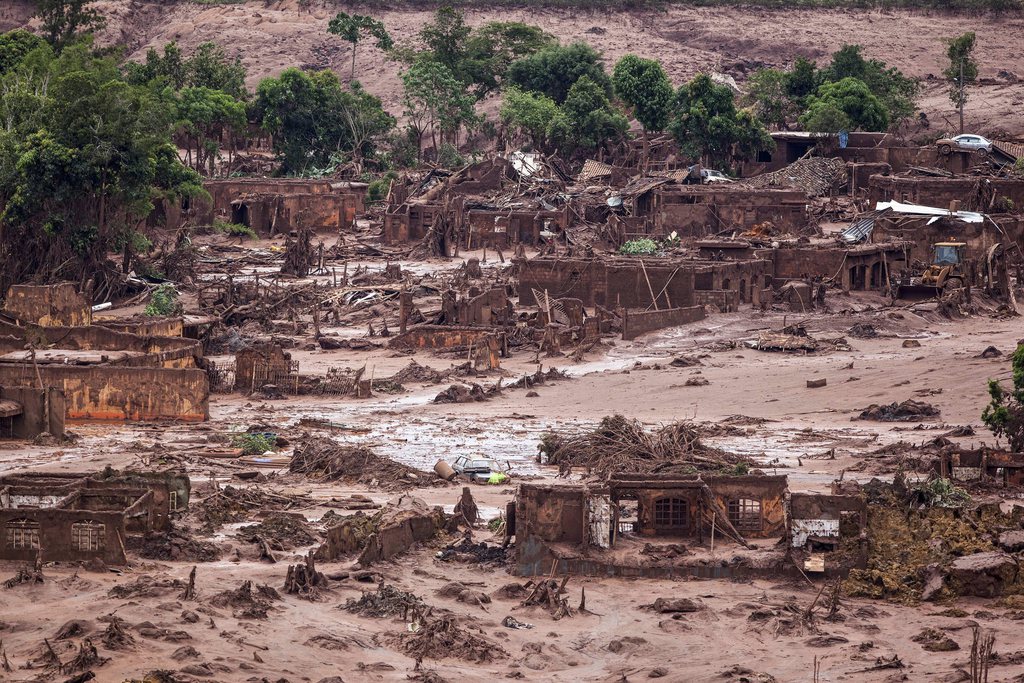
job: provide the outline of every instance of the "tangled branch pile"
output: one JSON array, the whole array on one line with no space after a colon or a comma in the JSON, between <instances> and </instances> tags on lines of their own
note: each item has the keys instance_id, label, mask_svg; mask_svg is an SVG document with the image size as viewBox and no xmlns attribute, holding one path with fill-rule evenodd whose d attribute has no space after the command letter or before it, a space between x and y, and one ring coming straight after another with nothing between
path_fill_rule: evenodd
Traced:
<instances>
[{"instance_id":1,"label":"tangled branch pile","mask_svg":"<svg viewBox=\"0 0 1024 683\"><path fill-rule=\"evenodd\" d=\"M385 488L403 488L416 484L428 484L438 479L435 475L413 468L377 454L371 449L365 446L342 444L329 439L320 438L308 440L296 449L289 467L289 471L317 478L333 480L343 479L365 484L376 483Z\"/></svg>"},{"instance_id":2,"label":"tangled branch pile","mask_svg":"<svg viewBox=\"0 0 1024 683\"><path fill-rule=\"evenodd\" d=\"M459 626L453 617L443 617L427 622L415 633L404 633L396 637L406 655L420 661L424 659L441 659L452 657L475 663L485 663L507 657L508 653L498 645Z\"/></svg>"},{"instance_id":3,"label":"tangled branch pile","mask_svg":"<svg viewBox=\"0 0 1024 683\"><path fill-rule=\"evenodd\" d=\"M596 429L569 434L544 433L539 446L538 462L544 458L548 464L558 465L562 474L566 474L574 467L582 467L604 478L615 472L670 473L682 473L698 471L716 471L752 463L746 457L707 446L701 441L698 429L692 424L680 421L649 432L638 420L629 420L620 415L604 417Z\"/></svg>"}]
</instances>

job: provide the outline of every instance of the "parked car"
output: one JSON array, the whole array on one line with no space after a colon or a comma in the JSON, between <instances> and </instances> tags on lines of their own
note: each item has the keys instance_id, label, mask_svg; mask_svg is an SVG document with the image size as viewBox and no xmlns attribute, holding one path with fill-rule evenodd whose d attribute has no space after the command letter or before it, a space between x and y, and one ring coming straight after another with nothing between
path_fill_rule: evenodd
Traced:
<instances>
[{"instance_id":1,"label":"parked car","mask_svg":"<svg viewBox=\"0 0 1024 683\"><path fill-rule=\"evenodd\" d=\"M490 478L492 474L503 472L503 468L496 462L492 459L480 457L472 457L463 455L456 458L451 466L457 473L467 477L472 481L486 481Z\"/></svg>"},{"instance_id":2,"label":"parked car","mask_svg":"<svg viewBox=\"0 0 1024 683\"><path fill-rule=\"evenodd\" d=\"M992 151L992 142L979 135L967 134L962 134L951 138L938 140L936 144L940 153L945 155L950 153L954 149L988 153Z\"/></svg>"},{"instance_id":3,"label":"parked car","mask_svg":"<svg viewBox=\"0 0 1024 683\"><path fill-rule=\"evenodd\" d=\"M730 183L734 182L733 180L720 171L709 169L701 169L701 181L703 184L724 183Z\"/></svg>"}]
</instances>

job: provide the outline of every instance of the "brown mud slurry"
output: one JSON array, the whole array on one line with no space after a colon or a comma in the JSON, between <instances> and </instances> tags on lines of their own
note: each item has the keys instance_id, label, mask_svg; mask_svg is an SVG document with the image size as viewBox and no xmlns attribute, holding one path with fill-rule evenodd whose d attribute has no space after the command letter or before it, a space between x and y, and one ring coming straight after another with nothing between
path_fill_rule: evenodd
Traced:
<instances>
[{"instance_id":1,"label":"brown mud slurry","mask_svg":"<svg viewBox=\"0 0 1024 683\"><path fill-rule=\"evenodd\" d=\"M287 454L310 434L369 447L416 469L429 470L435 460L465 453L508 459L519 476L555 477L556 467L536 465L534 451L544 429L586 429L614 411L633 415L652 427L683 419L734 426L703 438L710 445L751 456L769 473L787 473L793 491L824 491L841 472L846 480L867 481L883 447L903 440L917 445L955 426L971 425L979 432L986 377L1006 374L1007 358L977 358L990 345L1008 352L1020 336L1020 323L979 316L954 322L879 307L884 301L871 295L839 296L830 303L847 314L810 314L805 325L819 338L836 337L857 323L870 323L882 336L850 340L852 351L790 356L714 344L782 327L783 315L746 310L621 343L575 364L568 358L547 359L575 378L527 389L507 390L486 402L438 405L430 401L446 384L409 384L405 393L359 400L312 396L276 400L214 394L210 423L199 425L72 425L80 440L62 447L22 446L4 451L0 471L32 469L88 472L99 468L156 465L164 458L185 463L194 482L191 510L179 524L189 532L152 560L130 551L130 566L116 569L45 565L43 582L0 589L0 640L12 670L0 674L4 681L67 680L86 637L109 662L92 668L100 681L119 681L157 670L174 671L172 680L267 681L486 680L637 680L659 676L671 681L809 681L817 657L821 681L957 680L969 657L974 623L995 634L997 654L990 680L1015 680L1024 670L1015 599L960 598L949 604L908 605L841 595L832 615L826 591L801 579L699 580L569 578L565 596L572 615L555 620L544 606L521 606L531 587L495 563L457 552L440 559L440 540L372 567L362 582L349 573L351 561L316 563L329 582L305 598L284 592L285 575L323 536L322 519L369 500L379 505L393 498L392 486L338 483L267 468L259 484L230 478L240 467L187 454L217 433L258 423L291 439ZM305 373L366 363L380 378L409 365L410 355L341 351L295 351ZM941 420L926 424L852 421L866 406L922 397L941 411ZM414 594L431 618L419 622L400 610L345 610L345 604L377 590L377 582ZM285 516L238 508L208 529L212 477ZM495 518L514 492L513 484L471 487L483 521ZM411 485L400 488L450 512L459 496L459 486ZM650 607L658 598L691 599L696 611L659 612ZM189 538L216 546L214 561L192 562ZM537 369L521 352L503 363L511 378ZM441 371L453 361L422 352L411 358ZM727 564L739 550L719 540L713 558ZM182 599L191 567L197 566L196 598ZM326 431L301 418L326 419L347 429ZM501 543L480 525L472 540ZM58 631L74 618L76 636L58 639ZM262 546L253 537L264 538L276 563L260 558ZM700 366L670 363L679 356L699 359ZM823 388L805 388L810 377L828 379ZM698 370L708 385L685 384ZM45 642L63 662L58 674ZM969 447L979 436L953 439ZM904 348L907 338L919 340L920 348ZM20 566L4 563L5 578Z\"/></svg>"}]
</instances>

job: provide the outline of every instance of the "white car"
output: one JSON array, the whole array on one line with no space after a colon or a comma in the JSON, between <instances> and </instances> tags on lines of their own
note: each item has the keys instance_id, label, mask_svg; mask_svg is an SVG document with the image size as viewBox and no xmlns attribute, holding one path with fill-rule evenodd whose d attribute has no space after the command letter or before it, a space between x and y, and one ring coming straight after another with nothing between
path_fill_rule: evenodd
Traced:
<instances>
[{"instance_id":1,"label":"white car","mask_svg":"<svg viewBox=\"0 0 1024 683\"><path fill-rule=\"evenodd\" d=\"M954 149L978 151L988 153L992 151L992 142L985 138L979 135L967 134L962 134L954 137L937 141L937 145L938 149L941 154L948 154Z\"/></svg>"},{"instance_id":2,"label":"white car","mask_svg":"<svg viewBox=\"0 0 1024 683\"><path fill-rule=\"evenodd\" d=\"M720 171L709 169L701 169L701 182L705 184L720 183L730 183L734 182L733 180Z\"/></svg>"}]
</instances>

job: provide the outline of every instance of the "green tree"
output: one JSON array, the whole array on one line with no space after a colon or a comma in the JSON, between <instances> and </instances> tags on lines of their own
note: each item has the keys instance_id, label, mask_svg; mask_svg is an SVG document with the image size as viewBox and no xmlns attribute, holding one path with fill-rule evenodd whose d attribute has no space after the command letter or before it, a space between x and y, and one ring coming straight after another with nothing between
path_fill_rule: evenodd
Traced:
<instances>
[{"instance_id":1,"label":"green tree","mask_svg":"<svg viewBox=\"0 0 1024 683\"><path fill-rule=\"evenodd\" d=\"M178 91L186 86L199 87L222 91L238 100L245 101L249 96L245 83L247 72L239 56L229 57L223 48L212 42L205 42L199 45L192 57L186 58L175 41L164 45L162 55L154 48L150 48L143 63L128 63L123 66L126 81L136 85L145 85L158 80Z\"/></svg>"},{"instance_id":2,"label":"green tree","mask_svg":"<svg viewBox=\"0 0 1024 683\"><path fill-rule=\"evenodd\" d=\"M668 125L674 92L666 73L657 61L638 57L630 54L623 57L614 67L612 78L615 94L632 109L634 116L646 131L660 132Z\"/></svg>"},{"instance_id":3,"label":"green tree","mask_svg":"<svg viewBox=\"0 0 1024 683\"><path fill-rule=\"evenodd\" d=\"M472 32L466 44L464 59L464 66L456 71L462 71L468 78L468 84L474 85L474 95L479 99L498 89L504 81L509 67L514 61L526 57L554 44L554 38L538 27L518 22L491 22Z\"/></svg>"},{"instance_id":4,"label":"green tree","mask_svg":"<svg viewBox=\"0 0 1024 683\"><path fill-rule=\"evenodd\" d=\"M629 125L626 118L611 108L605 87L586 76L581 76L571 87L561 108L564 115L555 123L563 126L561 130L554 129L551 135L563 141L571 152L589 152L606 143L616 141L626 134Z\"/></svg>"},{"instance_id":5,"label":"green tree","mask_svg":"<svg viewBox=\"0 0 1024 683\"><path fill-rule=\"evenodd\" d=\"M915 100L919 91L918 82L903 75L898 69L889 67L883 61L864 59L861 45L845 45L833 55L831 63L822 73L824 80L828 82L837 83L847 78L854 78L864 83L886 110L889 123L897 123L913 115L915 108Z\"/></svg>"},{"instance_id":6,"label":"green tree","mask_svg":"<svg viewBox=\"0 0 1024 683\"><path fill-rule=\"evenodd\" d=\"M352 44L352 54L350 78L354 78L354 72L356 60L356 50L359 42L366 37L376 38L376 46L383 51L389 51L393 46L393 41L382 22L365 15L350 15L344 12L340 12L329 22L328 32L339 36Z\"/></svg>"},{"instance_id":7,"label":"green tree","mask_svg":"<svg viewBox=\"0 0 1024 683\"><path fill-rule=\"evenodd\" d=\"M1019 345L1011 358L1012 380L1012 390L1006 391L998 380L989 379L988 386L990 401L982 413L982 420L996 437L1006 437L1013 452L1024 452L1024 345Z\"/></svg>"},{"instance_id":8,"label":"green tree","mask_svg":"<svg viewBox=\"0 0 1024 683\"><path fill-rule=\"evenodd\" d=\"M403 85L403 100L406 115L420 145L427 130L430 131L432 144L435 151L440 151L440 143L447 142L457 147L458 132L464 126L473 124L476 120L473 97L467 93L465 87L443 63L435 61L422 60L415 63L401 74Z\"/></svg>"},{"instance_id":9,"label":"green tree","mask_svg":"<svg viewBox=\"0 0 1024 683\"><path fill-rule=\"evenodd\" d=\"M185 86L188 81L188 70L184 56L177 43L173 41L164 45L162 56L156 49L151 47L147 52L145 61L141 63L128 62L123 67L125 78L129 83L136 85L145 85L159 79L176 90Z\"/></svg>"},{"instance_id":10,"label":"green tree","mask_svg":"<svg viewBox=\"0 0 1024 683\"><path fill-rule=\"evenodd\" d=\"M500 115L501 121L513 134L528 138L534 148L548 152L552 151L553 133L567 129L567 127L562 120L563 114L557 103L547 96L536 93L527 93L511 87L504 94Z\"/></svg>"},{"instance_id":11,"label":"green tree","mask_svg":"<svg viewBox=\"0 0 1024 683\"><path fill-rule=\"evenodd\" d=\"M275 149L282 161L282 173L300 174L317 167L326 167L339 155L349 155L357 159L365 159L374 155L376 143L394 126L394 120L382 112L380 101L353 84L350 90L344 90L333 71L322 71L309 73L290 67L277 77L265 78L258 86L252 111L265 130L273 135ZM374 121L376 126L367 126L356 136L351 122L356 119L363 123Z\"/></svg>"},{"instance_id":12,"label":"green tree","mask_svg":"<svg viewBox=\"0 0 1024 683\"><path fill-rule=\"evenodd\" d=\"M91 6L95 0L36 0L36 15L41 21L43 33L55 52L59 53L78 36L102 28L105 24L105 19L98 9Z\"/></svg>"},{"instance_id":13,"label":"green tree","mask_svg":"<svg viewBox=\"0 0 1024 683\"><path fill-rule=\"evenodd\" d=\"M447 4L435 11L434 20L423 27L420 32L420 37L430 55L421 55L418 61L431 60L441 64L457 79L465 83L469 83L469 76L464 71L464 61L470 35L473 30L466 24L464 14Z\"/></svg>"},{"instance_id":14,"label":"green tree","mask_svg":"<svg viewBox=\"0 0 1024 683\"><path fill-rule=\"evenodd\" d=\"M798 57L792 69L786 73L784 86L786 94L793 103L801 103L810 95L816 91L821 82L822 78L814 62L804 57Z\"/></svg>"},{"instance_id":15,"label":"green tree","mask_svg":"<svg viewBox=\"0 0 1024 683\"><path fill-rule=\"evenodd\" d=\"M223 48L214 42L204 42L198 46L192 56L185 64L187 84L193 87L204 88L221 91L238 100L244 101L248 99L249 93L245 85L247 73L239 55L230 58Z\"/></svg>"},{"instance_id":16,"label":"green tree","mask_svg":"<svg viewBox=\"0 0 1024 683\"><path fill-rule=\"evenodd\" d=\"M613 69L612 82L615 93L622 101L632 109L633 117L643 126L643 154L642 167L646 168L649 146L649 133L663 131L669 122L674 93L671 83L660 64L656 61L629 54L619 60Z\"/></svg>"},{"instance_id":17,"label":"green tree","mask_svg":"<svg viewBox=\"0 0 1024 683\"><path fill-rule=\"evenodd\" d=\"M776 69L760 69L751 76L746 85L747 91L746 104L752 108L759 118L766 126L784 129L788 118L796 113L797 107L787 90L787 79L790 74Z\"/></svg>"},{"instance_id":18,"label":"green tree","mask_svg":"<svg viewBox=\"0 0 1024 683\"><path fill-rule=\"evenodd\" d=\"M586 76L603 90L608 97L612 94L611 82L605 71L598 52L585 43L575 43L568 46L555 46L544 49L528 57L513 62L509 67L506 78L507 82L524 91L542 93L561 105L566 100L569 90L581 77Z\"/></svg>"},{"instance_id":19,"label":"green tree","mask_svg":"<svg viewBox=\"0 0 1024 683\"><path fill-rule=\"evenodd\" d=\"M888 110L863 82L853 77L846 77L839 81L826 83L819 87L817 93L808 99L808 108L799 121L805 129L819 132L836 133L840 131L823 129L827 125L832 126L845 123L844 128L868 131L885 131L889 124ZM838 116L839 112L845 115L845 120Z\"/></svg>"},{"instance_id":20,"label":"green tree","mask_svg":"<svg viewBox=\"0 0 1024 683\"><path fill-rule=\"evenodd\" d=\"M949 93L950 99L959 112L959 132L964 133L964 109L968 96L966 87L975 82L978 76L978 65L973 56L976 43L976 37L974 32L967 32L958 37L946 40L949 65L943 72L951 84Z\"/></svg>"},{"instance_id":21,"label":"green tree","mask_svg":"<svg viewBox=\"0 0 1024 683\"><path fill-rule=\"evenodd\" d=\"M171 142L172 122L165 103L147 89L124 82L114 60L93 55L88 45L72 44L57 57L49 47L34 51L0 83L0 108L8 115L0 139L0 275L2 286L34 278L48 280L95 278L100 296L107 296L121 281L108 265L108 253L122 244L126 257L121 269L129 268L133 249L146 241L132 238L153 208L153 199L203 195L198 174L181 164Z\"/></svg>"},{"instance_id":22,"label":"green tree","mask_svg":"<svg viewBox=\"0 0 1024 683\"><path fill-rule=\"evenodd\" d=\"M0 35L0 76L16 68L28 54L44 45L45 41L41 38L23 29L16 29Z\"/></svg>"},{"instance_id":23,"label":"green tree","mask_svg":"<svg viewBox=\"0 0 1024 683\"><path fill-rule=\"evenodd\" d=\"M762 124L748 113L742 115L736 108L732 90L727 86L714 83L708 75L700 74L688 83L681 86L675 95L673 120L668 126L685 154L708 163L729 163L734 159L745 159L762 150L774 148L772 139Z\"/></svg>"},{"instance_id":24,"label":"green tree","mask_svg":"<svg viewBox=\"0 0 1024 683\"><path fill-rule=\"evenodd\" d=\"M243 129L246 123L246 113L244 104L225 92L204 87L185 87L178 93L176 105L179 130L185 135L187 162L198 171L205 171L211 176L215 174L215 169L220 150L220 141L224 132L230 133Z\"/></svg>"}]
</instances>

